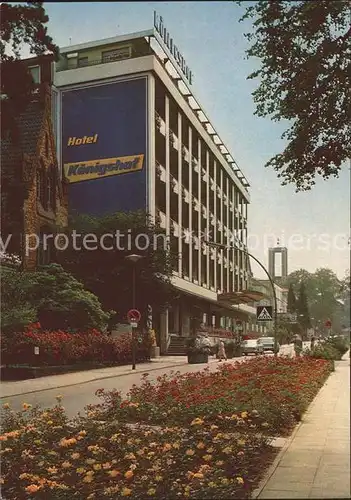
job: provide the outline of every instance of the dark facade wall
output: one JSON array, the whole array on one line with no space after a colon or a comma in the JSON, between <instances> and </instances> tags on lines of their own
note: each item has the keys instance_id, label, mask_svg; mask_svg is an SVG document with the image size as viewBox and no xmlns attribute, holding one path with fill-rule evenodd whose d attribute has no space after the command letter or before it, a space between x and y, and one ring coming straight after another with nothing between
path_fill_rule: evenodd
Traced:
<instances>
[{"instance_id":1,"label":"dark facade wall","mask_svg":"<svg viewBox=\"0 0 351 500\"><path fill-rule=\"evenodd\" d=\"M115 83L64 91L62 95L62 157L66 178L70 181L68 188L69 211L98 216L123 211L145 210L147 205L147 136L148 132L147 121L147 78L136 79ZM78 168L94 168L98 161L101 166L107 159L110 165L119 160L124 163L126 157L130 157L128 161L132 161L138 155L143 155L142 169L132 171L127 167L117 173L117 169L98 174L72 174L75 164L79 163ZM75 144L81 140L90 143Z\"/></svg>"}]
</instances>

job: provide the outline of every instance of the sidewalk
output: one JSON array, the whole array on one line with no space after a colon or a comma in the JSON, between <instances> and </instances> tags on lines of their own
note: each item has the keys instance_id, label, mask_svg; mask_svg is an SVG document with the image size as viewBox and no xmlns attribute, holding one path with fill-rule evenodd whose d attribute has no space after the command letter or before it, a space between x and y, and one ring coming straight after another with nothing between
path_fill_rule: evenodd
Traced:
<instances>
[{"instance_id":1,"label":"sidewalk","mask_svg":"<svg viewBox=\"0 0 351 500\"><path fill-rule=\"evenodd\" d=\"M153 359L149 362L137 364L135 370L132 370L130 365L96 369L42 377L35 379L30 379L19 381L6 381L1 383L1 392L0 397L2 398L27 394L35 392L53 389L70 386L79 385L97 380L117 377L163 369L168 368L175 368L188 364L187 356L161 356L163 357ZM209 362L215 361L210 359Z\"/></svg>"},{"instance_id":2,"label":"sidewalk","mask_svg":"<svg viewBox=\"0 0 351 500\"><path fill-rule=\"evenodd\" d=\"M283 451L276 468L262 490L256 498L261 499L316 498L350 498L350 360L348 351L341 362L336 362L336 368L311 405L287 448Z\"/></svg>"}]
</instances>

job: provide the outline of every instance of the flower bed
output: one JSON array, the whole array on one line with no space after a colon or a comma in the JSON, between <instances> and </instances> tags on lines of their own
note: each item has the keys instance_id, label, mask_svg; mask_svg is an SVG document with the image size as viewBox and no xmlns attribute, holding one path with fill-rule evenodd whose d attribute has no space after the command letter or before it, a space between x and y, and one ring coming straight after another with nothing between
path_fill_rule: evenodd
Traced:
<instances>
[{"instance_id":1,"label":"flower bed","mask_svg":"<svg viewBox=\"0 0 351 500\"><path fill-rule=\"evenodd\" d=\"M159 377L156 384L151 383L145 373L142 385L133 387L124 399L119 392L98 391L97 395L102 398L102 403L96 407L103 419L117 419L123 421L137 421L161 425L166 418L168 424L175 423L186 426L196 417L205 415L209 419L218 419L218 414L226 427L226 420L235 411L241 412L259 409L261 418L271 434L285 434L294 426L315 396L333 369L333 365L330 361L310 358L281 358L265 357L242 363L225 364L215 372L210 372L208 368L200 372Z\"/></svg>"},{"instance_id":2,"label":"flower bed","mask_svg":"<svg viewBox=\"0 0 351 500\"><path fill-rule=\"evenodd\" d=\"M79 333L69 333L61 331L42 331L39 325L32 325L24 332L9 336L3 336L1 340L1 350L2 364L11 365L46 366L71 365L86 363L100 364L104 363L125 364L130 362L132 357L132 343L131 334L127 333L114 338L108 336L96 330ZM148 338L143 338L141 343L137 343L136 351L137 361L149 360L150 343ZM35 347L39 347L39 354L35 353Z\"/></svg>"},{"instance_id":3,"label":"flower bed","mask_svg":"<svg viewBox=\"0 0 351 500\"><path fill-rule=\"evenodd\" d=\"M254 434L248 431L257 426L255 414L234 415L230 422L242 421L240 435L236 437L228 430L224 433L221 421L196 418L191 422L187 432L178 426L158 429L125 426L120 423L109 423L96 421L96 415L93 411L69 424L63 408L59 405L49 410L30 409L25 404L23 411L16 414L7 408L2 423L3 428L1 437L2 489L3 497L15 500L34 498L43 500L100 499L114 499L126 496L135 499L142 499L150 497L161 499L196 498L248 498L254 484L253 479L257 478L263 458L266 463L272 452L268 439L260 433Z\"/></svg>"}]
</instances>

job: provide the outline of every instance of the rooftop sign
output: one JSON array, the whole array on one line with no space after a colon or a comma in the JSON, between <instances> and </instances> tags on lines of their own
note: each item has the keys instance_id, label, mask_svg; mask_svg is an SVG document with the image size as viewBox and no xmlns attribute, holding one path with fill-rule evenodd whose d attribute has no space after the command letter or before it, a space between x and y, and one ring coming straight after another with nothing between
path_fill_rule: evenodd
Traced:
<instances>
[{"instance_id":1,"label":"rooftop sign","mask_svg":"<svg viewBox=\"0 0 351 500\"><path fill-rule=\"evenodd\" d=\"M154 11L154 26L157 31L161 37L164 43L171 55L175 62L178 66L183 74L191 85L193 76L191 71L187 65L185 60L178 48L175 44L169 33L165 27L163 23L163 18L157 15L156 11Z\"/></svg>"}]
</instances>

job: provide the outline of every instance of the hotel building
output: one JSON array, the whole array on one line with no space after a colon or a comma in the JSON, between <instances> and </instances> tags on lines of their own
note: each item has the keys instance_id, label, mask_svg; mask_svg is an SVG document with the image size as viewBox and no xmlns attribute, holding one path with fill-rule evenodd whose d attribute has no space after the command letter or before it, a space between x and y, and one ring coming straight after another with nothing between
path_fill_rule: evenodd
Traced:
<instances>
[{"instance_id":1,"label":"hotel building","mask_svg":"<svg viewBox=\"0 0 351 500\"><path fill-rule=\"evenodd\" d=\"M256 310L248 304L260 296L247 292L249 271L247 258L241 249L246 249L249 195L249 183L215 130L190 88L193 77L183 57L163 25L163 20L155 15L154 28L147 31L60 48L61 59L56 66L54 93L56 97L55 128L62 174L68 182L69 209L96 215L125 210L143 209L159 220L167 235L178 246L179 258L174 273L174 282L180 293L180 299L169 310L152 319L158 335L162 353L172 352L172 337L189 335L192 330L192 317L200 315L210 331L216 331L241 329L255 317ZM206 239L233 248L226 250L208 247Z\"/></svg>"}]
</instances>

